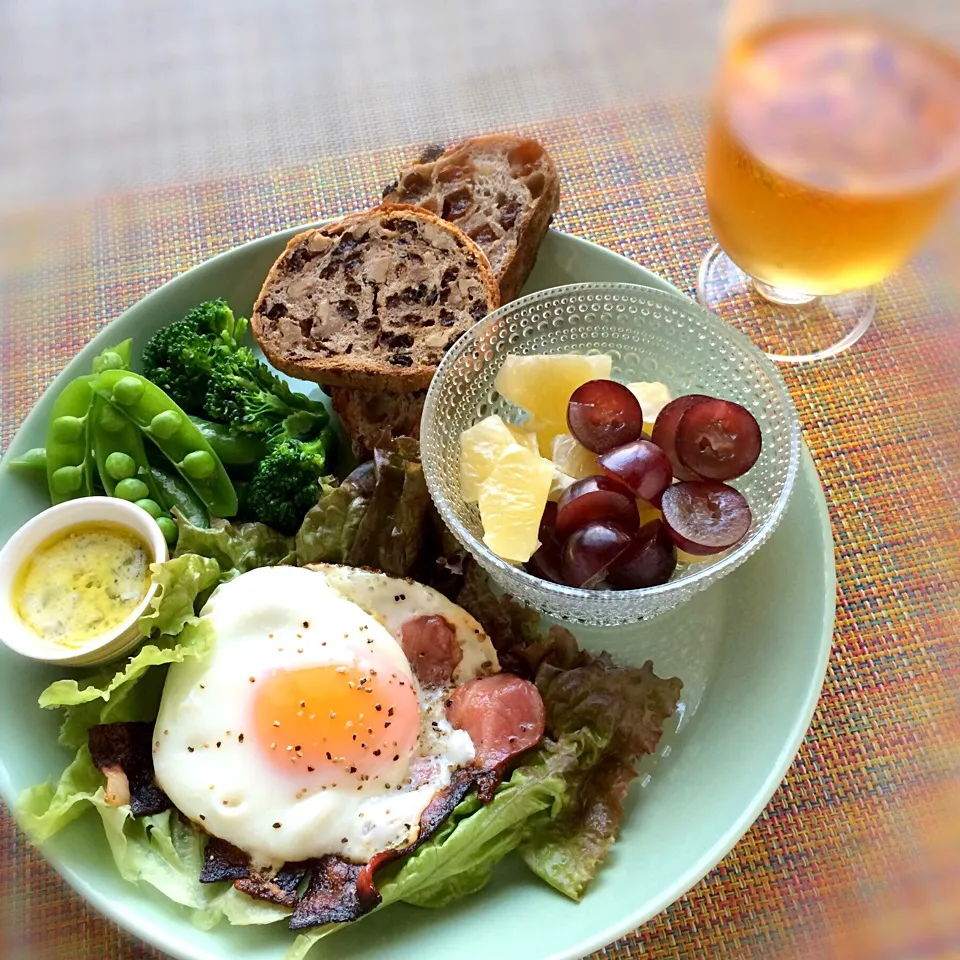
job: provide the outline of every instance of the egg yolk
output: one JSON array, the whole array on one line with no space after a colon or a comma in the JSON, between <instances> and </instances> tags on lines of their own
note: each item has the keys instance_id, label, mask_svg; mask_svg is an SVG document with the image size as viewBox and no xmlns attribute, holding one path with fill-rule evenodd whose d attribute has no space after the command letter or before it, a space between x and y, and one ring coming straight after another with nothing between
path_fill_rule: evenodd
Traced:
<instances>
[{"instance_id":1,"label":"egg yolk","mask_svg":"<svg viewBox=\"0 0 960 960\"><path fill-rule=\"evenodd\" d=\"M278 670L257 679L254 700L254 728L260 745L272 766L288 776L291 772L313 774L328 784L348 777L361 781L372 778L411 756L417 742L420 716L417 696L410 680L388 663L377 668L368 661L361 665L326 665L294 670Z\"/></svg>"}]
</instances>

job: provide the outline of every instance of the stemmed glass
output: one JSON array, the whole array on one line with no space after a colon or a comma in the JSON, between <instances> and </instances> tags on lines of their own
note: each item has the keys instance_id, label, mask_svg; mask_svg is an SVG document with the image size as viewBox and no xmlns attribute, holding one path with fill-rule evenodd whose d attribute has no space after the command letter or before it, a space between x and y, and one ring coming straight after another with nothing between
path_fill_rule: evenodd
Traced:
<instances>
[{"instance_id":1,"label":"stemmed glass","mask_svg":"<svg viewBox=\"0 0 960 960\"><path fill-rule=\"evenodd\" d=\"M960 180L960 58L948 20L960 31L960 0L941 4L933 0L821 0L736 0L729 10L723 58L715 86L707 145L705 184L710 223L718 243L707 253L698 273L698 297L704 306L745 330L775 361L802 362L832 357L853 345L869 328L877 302L873 286L899 268L925 238ZM947 11L939 28L917 26L926 2L928 14Z\"/></svg>"}]
</instances>

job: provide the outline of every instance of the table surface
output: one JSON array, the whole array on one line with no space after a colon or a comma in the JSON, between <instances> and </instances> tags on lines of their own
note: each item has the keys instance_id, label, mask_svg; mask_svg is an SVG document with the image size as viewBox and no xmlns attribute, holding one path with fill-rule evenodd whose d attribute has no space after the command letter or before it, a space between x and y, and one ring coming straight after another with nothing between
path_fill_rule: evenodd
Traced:
<instances>
[{"instance_id":1,"label":"table surface","mask_svg":"<svg viewBox=\"0 0 960 960\"><path fill-rule=\"evenodd\" d=\"M719 5L711 0L597 0L589 5L551 0L381 4L173 3L133 12L120 0L78 5L59 0L16 0L0 8L0 430L1 450L52 377L102 326L163 282L221 251L268 232L364 206L422 144L493 129L519 129L546 142L563 176L563 199L555 226L621 252L692 293L699 258L711 241L702 192L703 95L713 57ZM895 958L960 956L956 906L960 901L960 715L958 711L960 540L960 307L947 281L960 233L955 215L933 250L883 285L876 323L855 350L827 363L784 371L828 499L836 544L838 584L836 634L822 698L800 754L762 816L718 867L663 914L597 955L612 958ZM161 956L89 910L25 843L9 816L0 813L0 956L22 960L158 960ZM444 23L432 42L422 40L423 21Z\"/></svg>"}]
</instances>

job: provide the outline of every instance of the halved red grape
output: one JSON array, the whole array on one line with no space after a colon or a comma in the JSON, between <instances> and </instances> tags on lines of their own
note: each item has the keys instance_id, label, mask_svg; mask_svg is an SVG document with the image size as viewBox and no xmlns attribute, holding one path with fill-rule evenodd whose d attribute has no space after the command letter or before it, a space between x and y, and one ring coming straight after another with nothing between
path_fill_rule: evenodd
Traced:
<instances>
[{"instance_id":1,"label":"halved red grape","mask_svg":"<svg viewBox=\"0 0 960 960\"><path fill-rule=\"evenodd\" d=\"M761 452L762 438L758 423L751 413L742 406L731 401L712 399L691 406L681 417L676 430L675 448L681 463L702 478L725 481L741 476L755 464Z\"/></svg>"},{"instance_id":2,"label":"halved red grape","mask_svg":"<svg viewBox=\"0 0 960 960\"><path fill-rule=\"evenodd\" d=\"M668 582L677 564L676 549L661 521L656 519L644 525L629 548L619 556L609 570L606 579L609 584L620 589L640 589Z\"/></svg>"},{"instance_id":3,"label":"halved red grape","mask_svg":"<svg viewBox=\"0 0 960 960\"><path fill-rule=\"evenodd\" d=\"M677 426L684 413L695 404L711 399L704 395L692 394L677 398L663 407L654 424L651 440L662 449L669 459L673 468L673 475L679 480L695 480L700 478L680 462L675 449L675 441Z\"/></svg>"},{"instance_id":4,"label":"halved red grape","mask_svg":"<svg viewBox=\"0 0 960 960\"><path fill-rule=\"evenodd\" d=\"M607 475L623 483L635 497L657 504L660 496L673 480L673 467L667 455L654 443L645 439L638 439L610 450L598 458L598 463Z\"/></svg>"},{"instance_id":5,"label":"halved red grape","mask_svg":"<svg viewBox=\"0 0 960 960\"><path fill-rule=\"evenodd\" d=\"M561 561L563 579L568 585L576 587L592 587L601 582L606 576L611 565L631 545L632 537L619 527L612 524L599 522L589 524L573 532L564 545Z\"/></svg>"},{"instance_id":6,"label":"halved red grape","mask_svg":"<svg viewBox=\"0 0 960 960\"><path fill-rule=\"evenodd\" d=\"M718 553L737 544L748 531L753 517L746 500L740 492L726 484L714 481L691 481L677 483L668 488L662 496L661 509L666 528L675 545L690 554L703 555Z\"/></svg>"},{"instance_id":7,"label":"halved red grape","mask_svg":"<svg viewBox=\"0 0 960 960\"><path fill-rule=\"evenodd\" d=\"M562 572L561 559L562 551L558 540L542 543L526 564L527 571L541 579L561 584L565 582Z\"/></svg>"},{"instance_id":8,"label":"halved red grape","mask_svg":"<svg viewBox=\"0 0 960 960\"><path fill-rule=\"evenodd\" d=\"M596 453L603 453L617 446L635 439L643 433L643 413L639 402L634 394L625 386L613 380L598 379L586 382L576 389L570 399L567 412L567 422L573 436L587 449Z\"/></svg>"},{"instance_id":9,"label":"halved red grape","mask_svg":"<svg viewBox=\"0 0 960 960\"><path fill-rule=\"evenodd\" d=\"M541 519L538 534L538 538L542 544L547 539L557 537L555 532L558 510L557 502L547 501Z\"/></svg>"},{"instance_id":10,"label":"halved red grape","mask_svg":"<svg viewBox=\"0 0 960 960\"><path fill-rule=\"evenodd\" d=\"M562 544L556 533L557 504L548 500L541 519L538 536L540 546L531 557L526 566L527 571L543 579L558 583L564 583L561 571L561 556Z\"/></svg>"},{"instance_id":11,"label":"halved red grape","mask_svg":"<svg viewBox=\"0 0 960 960\"><path fill-rule=\"evenodd\" d=\"M558 503L555 529L558 536L562 541L576 530L591 523L602 521L612 522L630 534L639 529L639 516L636 503L630 490L616 480L604 475L598 475L585 478L572 484L563 492Z\"/></svg>"}]
</instances>

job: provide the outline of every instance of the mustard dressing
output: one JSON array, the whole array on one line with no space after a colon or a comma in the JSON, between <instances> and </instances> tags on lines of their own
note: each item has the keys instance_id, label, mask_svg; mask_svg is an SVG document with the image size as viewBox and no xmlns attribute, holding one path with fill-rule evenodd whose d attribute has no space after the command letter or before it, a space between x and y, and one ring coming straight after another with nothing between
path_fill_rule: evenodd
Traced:
<instances>
[{"instance_id":1,"label":"mustard dressing","mask_svg":"<svg viewBox=\"0 0 960 960\"><path fill-rule=\"evenodd\" d=\"M125 526L106 522L95 522L71 526L42 543L22 565L14 582L13 603L19 617L37 635L49 641L71 647L76 647L121 625L139 606L149 588L151 553L146 543Z\"/></svg>"}]
</instances>

